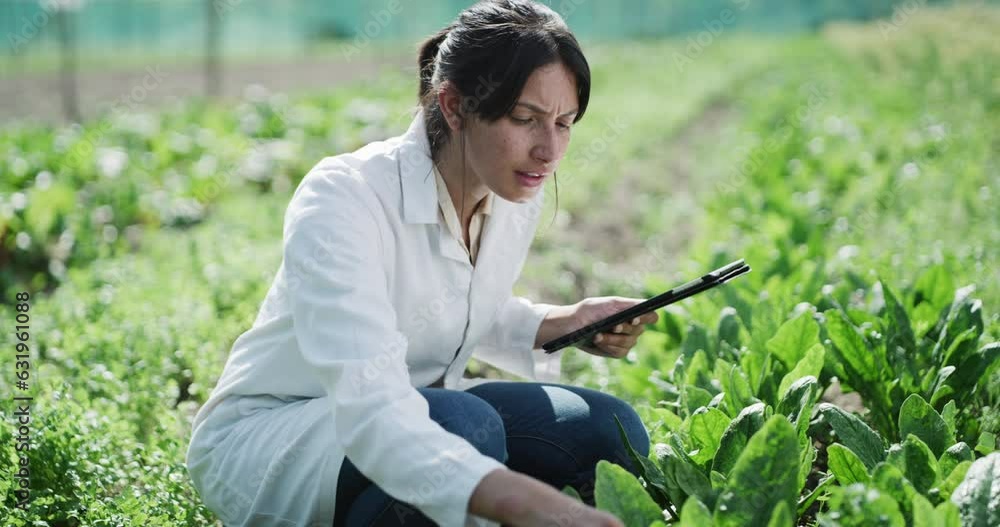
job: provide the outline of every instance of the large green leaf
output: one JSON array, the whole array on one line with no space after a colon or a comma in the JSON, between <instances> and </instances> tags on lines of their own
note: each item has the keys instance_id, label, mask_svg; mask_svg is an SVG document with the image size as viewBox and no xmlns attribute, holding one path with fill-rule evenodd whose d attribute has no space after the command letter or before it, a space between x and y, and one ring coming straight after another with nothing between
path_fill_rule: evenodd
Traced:
<instances>
[{"instance_id":1,"label":"large green leaf","mask_svg":"<svg viewBox=\"0 0 1000 527\"><path fill-rule=\"evenodd\" d=\"M807 376L811 376L818 379L822 370L825 358L825 349L821 344L817 343L810 347L790 372L783 377L779 385L778 394L779 398L783 398L791 385L797 380Z\"/></svg>"},{"instance_id":2,"label":"large green leaf","mask_svg":"<svg viewBox=\"0 0 1000 527\"><path fill-rule=\"evenodd\" d=\"M983 330L982 306L980 301L971 297L973 290L972 286L956 290L955 299L944 320L939 322L934 331L938 336L932 353L934 357L939 359L939 364L958 366L974 353L979 338Z\"/></svg>"},{"instance_id":3,"label":"large green leaf","mask_svg":"<svg viewBox=\"0 0 1000 527\"><path fill-rule=\"evenodd\" d=\"M887 358L894 369L900 376L907 391L914 391L919 388L921 366L930 361L928 357L919 357L915 338L907 313L886 282L879 282L884 297L887 322L884 326L884 336Z\"/></svg>"},{"instance_id":4,"label":"large green leaf","mask_svg":"<svg viewBox=\"0 0 1000 527\"><path fill-rule=\"evenodd\" d=\"M719 447L722 436L728 427L731 420L721 411L715 408L701 408L689 418L689 436L692 444L697 451L691 455L692 459L701 465L703 465L714 458Z\"/></svg>"},{"instance_id":5,"label":"large green leaf","mask_svg":"<svg viewBox=\"0 0 1000 527\"><path fill-rule=\"evenodd\" d=\"M946 477L959 464L964 461L973 461L975 458L973 451L965 442L959 442L948 448L941 456L938 461L939 471L942 477Z\"/></svg>"},{"instance_id":6,"label":"large green leaf","mask_svg":"<svg viewBox=\"0 0 1000 527\"><path fill-rule=\"evenodd\" d=\"M776 412L787 416L801 429L807 428L810 419L814 401L819 391L819 387L817 379L811 376L807 376L798 379L790 385L778 405Z\"/></svg>"},{"instance_id":7,"label":"large green leaf","mask_svg":"<svg viewBox=\"0 0 1000 527\"><path fill-rule=\"evenodd\" d=\"M669 486L666 478L660 470L659 466L652 460L636 451L630 442L624 428L617 415L613 415L624 445L629 455L635 463L638 468L640 476L646 481L649 486L649 492L656 503L662 508L667 507L671 505Z\"/></svg>"},{"instance_id":8,"label":"large green leaf","mask_svg":"<svg viewBox=\"0 0 1000 527\"><path fill-rule=\"evenodd\" d=\"M765 423L765 405L761 402L743 409L737 417L730 422L720 441L720 445L712 464L712 470L728 475L730 470L734 465L750 439Z\"/></svg>"},{"instance_id":9,"label":"large green leaf","mask_svg":"<svg viewBox=\"0 0 1000 527\"><path fill-rule=\"evenodd\" d=\"M663 520L663 512L647 493L638 480L623 467L601 459L596 466L596 478L594 495L596 508L609 512L619 518L628 526L638 525L647 526L657 520Z\"/></svg>"},{"instance_id":10,"label":"large green leaf","mask_svg":"<svg viewBox=\"0 0 1000 527\"><path fill-rule=\"evenodd\" d=\"M818 411L823 418L832 428L838 437L838 441L855 453L870 471L877 463L885 459L885 451L884 442L881 436L867 425L857 416L847 412L834 405L827 403L823 403L819 405Z\"/></svg>"},{"instance_id":11,"label":"large green leaf","mask_svg":"<svg viewBox=\"0 0 1000 527\"><path fill-rule=\"evenodd\" d=\"M717 332L720 348L722 343L725 342L734 349L738 350L741 346L740 341L740 334L741 324L736 309L730 307L726 307L721 311Z\"/></svg>"},{"instance_id":12,"label":"large green leaf","mask_svg":"<svg viewBox=\"0 0 1000 527\"><path fill-rule=\"evenodd\" d=\"M738 410L745 408L760 402L754 395L751 385L746 375L739 365L734 364L720 376L719 380L723 387L725 393L724 399L728 408L734 413Z\"/></svg>"},{"instance_id":13,"label":"large green leaf","mask_svg":"<svg viewBox=\"0 0 1000 527\"><path fill-rule=\"evenodd\" d=\"M927 445L915 435L909 434L901 444L893 445L890 449L886 460L901 470L906 478L910 481L918 492L926 494L938 479L938 469L936 459Z\"/></svg>"},{"instance_id":14,"label":"large green leaf","mask_svg":"<svg viewBox=\"0 0 1000 527\"><path fill-rule=\"evenodd\" d=\"M844 487L834 487L831 492L831 497L828 503L828 510L818 515L818 524L822 527L870 527L874 526L897 527L904 527L906 523L897 503L893 497L881 491L859 483Z\"/></svg>"},{"instance_id":15,"label":"large green leaf","mask_svg":"<svg viewBox=\"0 0 1000 527\"><path fill-rule=\"evenodd\" d=\"M828 464L830 471L836 476L838 483L842 486L847 486L853 483L868 483L870 479L868 472L864 464L854 452L840 444L835 443L829 446L827 450L828 458Z\"/></svg>"},{"instance_id":16,"label":"large green leaf","mask_svg":"<svg viewBox=\"0 0 1000 527\"><path fill-rule=\"evenodd\" d=\"M917 492L913 485L904 476L903 472L894 465L887 462L878 464L872 473L872 481L871 485L893 498L897 503L906 523L912 523L912 501Z\"/></svg>"},{"instance_id":17,"label":"large green leaf","mask_svg":"<svg viewBox=\"0 0 1000 527\"><path fill-rule=\"evenodd\" d=\"M951 497L951 501L959 507L963 527L995 527L1000 524L1000 453L992 453L974 462L967 472L964 480L954 492Z\"/></svg>"},{"instance_id":18,"label":"large green leaf","mask_svg":"<svg viewBox=\"0 0 1000 527\"><path fill-rule=\"evenodd\" d=\"M912 433L921 439L930 449L934 455L935 459L942 455L947 447L955 442L955 438L950 433L946 423L939 413L917 394L912 394L903 403L899 416L899 427L901 438Z\"/></svg>"},{"instance_id":19,"label":"large green leaf","mask_svg":"<svg viewBox=\"0 0 1000 527\"><path fill-rule=\"evenodd\" d=\"M974 461L962 461L951 470L950 474L943 476L943 480L938 484L938 494L941 499L950 499L954 492L964 480L969 469Z\"/></svg>"},{"instance_id":20,"label":"large green leaf","mask_svg":"<svg viewBox=\"0 0 1000 527\"><path fill-rule=\"evenodd\" d=\"M834 354L842 363L848 375L848 382L853 385L878 382L882 376L882 372L878 369L874 354L870 349L843 312L837 309L831 309L824 312L826 319L826 327L830 340L834 343L833 350Z\"/></svg>"},{"instance_id":21,"label":"large green leaf","mask_svg":"<svg viewBox=\"0 0 1000 527\"><path fill-rule=\"evenodd\" d=\"M961 527L959 511L955 505L947 501L942 503L936 508L931 503L928 499L919 494L913 495L913 527Z\"/></svg>"},{"instance_id":22,"label":"large green leaf","mask_svg":"<svg viewBox=\"0 0 1000 527\"><path fill-rule=\"evenodd\" d=\"M966 358L957 366L955 372L944 382L957 390L970 389L979 384L980 380L991 373L1000 363L1000 342L993 342L987 344Z\"/></svg>"},{"instance_id":23,"label":"large green leaf","mask_svg":"<svg viewBox=\"0 0 1000 527\"><path fill-rule=\"evenodd\" d=\"M766 342L767 350L780 360L788 369L792 369L806 355L807 351L819 342L819 328L810 310L804 310L802 313L782 324L772 338Z\"/></svg>"},{"instance_id":24,"label":"large green leaf","mask_svg":"<svg viewBox=\"0 0 1000 527\"><path fill-rule=\"evenodd\" d=\"M751 437L732 470L725 487L717 502L714 514L715 524L719 526L766 526L778 504L783 503L792 511L798 498L797 478L799 453L796 432L785 416L777 415L769 419L761 429Z\"/></svg>"},{"instance_id":25,"label":"large green leaf","mask_svg":"<svg viewBox=\"0 0 1000 527\"><path fill-rule=\"evenodd\" d=\"M782 501L777 506L772 513L769 521L766 527L795 527L795 517L792 511L793 510L786 502Z\"/></svg>"},{"instance_id":26,"label":"large green leaf","mask_svg":"<svg viewBox=\"0 0 1000 527\"><path fill-rule=\"evenodd\" d=\"M951 301L955 290L952 274L941 264L926 269L917 280L914 286L915 292L914 305L925 302L936 310L944 309Z\"/></svg>"},{"instance_id":27,"label":"large green leaf","mask_svg":"<svg viewBox=\"0 0 1000 527\"><path fill-rule=\"evenodd\" d=\"M712 525L712 515L707 506L696 497L691 496L684 504L681 510L680 523L681 527L703 527Z\"/></svg>"}]
</instances>

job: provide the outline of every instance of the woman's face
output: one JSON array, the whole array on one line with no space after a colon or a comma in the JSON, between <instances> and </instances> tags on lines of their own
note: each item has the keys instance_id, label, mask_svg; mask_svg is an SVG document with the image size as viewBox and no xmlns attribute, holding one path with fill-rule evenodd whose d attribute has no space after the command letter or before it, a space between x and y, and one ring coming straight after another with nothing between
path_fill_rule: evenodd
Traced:
<instances>
[{"instance_id":1,"label":"woman's face","mask_svg":"<svg viewBox=\"0 0 1000 527\"><path fill-rule=\"evenodd\" d=\"M570 70L559 61L536 69L529 77L515 106L509 114L492 123L474 119L466 132L466 159L479 181L500 197L509 201L523 203L534 197L557 168L569 144L571 127L578 108L578 101L575 78ZM528 173L538 174L541 178L532 178Z\"/></svg>"}]
</instances>

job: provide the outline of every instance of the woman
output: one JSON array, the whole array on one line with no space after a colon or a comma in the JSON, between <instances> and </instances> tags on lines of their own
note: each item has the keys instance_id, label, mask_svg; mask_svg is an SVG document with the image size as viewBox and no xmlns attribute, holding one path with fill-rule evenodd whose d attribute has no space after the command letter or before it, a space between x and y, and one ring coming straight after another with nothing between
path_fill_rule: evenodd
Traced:
<instances>
[{"instance_id":1,"label":"woman","mask_svg":"<svg viewBox=\"0 0 1000 527\"><path fill-rule=\"evenodd\" d=\"M592 507L595 465L604 458L636 472L620 438L614 414L623 422L632 445L647 456L650 438L634 410L623 401L594 390L558 384L560 352L546 356L540 344L643 300L601 296L565 306L535 303L510 295L536 230L545 180L552 176L568 145L571 126L583 116L589 97L590 70L577 42L558 14L543 5L524 0L496 0L477 3L422 45L420 52L420 108L405 134L338 156L325 158L305 176L291 199L284 219L283 260L253 326L237 339L215 390L196 416L186 464L204 503L228 525L396 526L537 525L623 526L616 517ZM604 357L620 358L629 351L646 324L657 320L655 311L580 349ZM471 356L535 382L521 382L462 378ZM581 492L586 506L558 491L567 484Z\"/></svg>"}]
</instances>

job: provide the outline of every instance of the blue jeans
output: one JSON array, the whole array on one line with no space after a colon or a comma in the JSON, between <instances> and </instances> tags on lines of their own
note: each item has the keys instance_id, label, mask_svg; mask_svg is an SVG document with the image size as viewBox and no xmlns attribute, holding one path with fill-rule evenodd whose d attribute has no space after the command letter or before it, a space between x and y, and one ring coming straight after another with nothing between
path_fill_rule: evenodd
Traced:
<instances>
[{"instance_id":1,"label":"blue jeans","mask_svg":"<svg viewBox=\"0 0 1000 527\"><path fill-rule=\"evenodd\" d=\"M586 503L592 506L596 464L602 459L621 465L635 475L639 474L622 441L613 414L621 420L631 445L643 456L648 456L650 444L648 433L634 409L621 399L592 389L561 384L508 381L482 383L465 391L426 387L417 389L429 402L430 417L445 429L466 439L482 453L503 462L509 468L540 480L560 490L567 485L574 487ZM338 481L334 527L386 527L390 526L435 527L435 523L414 507L389 496L358 471L349 459L345 459ZM496 433L482 434L484 428Z\"/></svg>"}]
</instances>

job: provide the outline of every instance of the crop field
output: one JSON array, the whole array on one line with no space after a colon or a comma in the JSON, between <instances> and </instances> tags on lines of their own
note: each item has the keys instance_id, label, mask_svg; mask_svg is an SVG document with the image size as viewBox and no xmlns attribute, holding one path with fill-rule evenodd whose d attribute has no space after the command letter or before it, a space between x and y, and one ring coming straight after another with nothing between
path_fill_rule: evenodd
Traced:
<instances>
[{"instance_id":1,"label":"crop field","mask_svg":"<svg viewBox=\"0 0 1000 527\"><path fill-rule=\"evenodd\" d=\"M1000 526L1000 161L1000 10L980 8L920 9L901 21L833 25L803 36L728 35L697 47L685 40L583 45L594 73L591 102L554 182L549 182L536 239L514 292L540 302L570 304L589 296L649 297L739 257L754 271L718 289L665 308L626 358L611 361L568 348L563 357L564 382L599 389L634 403L651 435L650 456L636 455L642 478L602 460L596 483L597 506L620 517L629 527L684 526ZM222 525L189 484L184 458L192 418L215 384L234 339L251 325L281 260L282 215L298 182L319 159L404 132L416 101L415 73L395 72L377 81L295 96L250 89L237 103L184 101L156 110L115 112L79 127L13 123L0 129L0 313L6 328L28 319L29 331L0 333L9 364L0 380L4 393L30 397L30 439L19 441L15 405L3 406L0 445L4 467L19 466L18 444L30 444L30 508L18 508L22 480L9 467L0 478L0 517L5 525ZM466 375L514 378L472 360ZM13 373L17 352L30 364L25 390Z\"/></svg>"}]
</instances>

